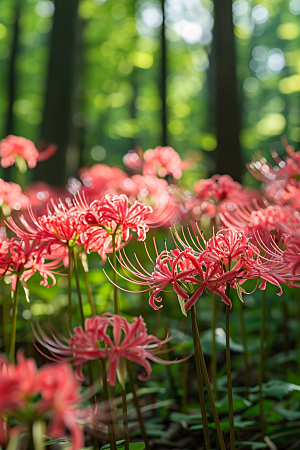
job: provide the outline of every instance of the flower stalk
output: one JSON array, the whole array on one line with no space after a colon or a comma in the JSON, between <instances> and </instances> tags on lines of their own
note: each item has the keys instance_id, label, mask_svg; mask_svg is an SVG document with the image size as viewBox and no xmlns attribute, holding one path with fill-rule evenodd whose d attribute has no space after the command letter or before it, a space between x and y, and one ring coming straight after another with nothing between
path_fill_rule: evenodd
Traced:
<instances>
[{"instance_id":1,"label":"flower stalk","mask_svg":"<svg viewBox=\"0 0 300 450\"><path fill-rule=\"evenodd\" d=\"M203 372L204 381L207 389L210 402L217 433L218 438L221 450L226 450L224 439L221 428L220 423L211 388L207 370L203 352L200 339L197 323L196 321L195 323L197 335L197 347L199 354L202 372Z\"/></svg>"},{"instance_id":2,"label":"flower stalk","mask_svg":"<svg viewBox=\"0 0 300 450\"><path fill-rule=\"evenodd\" d=\"M113 259L113 263L114 271L113 269L114 298L114 312L115 314L119 314L118 294L117 281L117 270L116 251L116 234L117 228L112 235L112 247L113 251L112 253Z\"/></svg>"},{"instance_id":3,"label":"flower stalk","mask_svg":"<svg viewBox=\"0 0 300 450\"><path fill-rule=\"evenodd\" d=\"M246 398L248 401L249 397L249 388L250 384L249 379L249 367L248 358L247 337L245 324L244 315L244 306L242 302L240 302L240 319L241 329L242 341L244 349L243 355L244 363L244 378L246 393Z\"/></svg>"},{"instance_id":4,"label":"flower stalk","mask_svg":"<svg viewBox=\"0 0 300 450\"><path fill-rule=\"evenodd\" d=\"M88 277L88 267L85 267L84 263L83 265L83 256L85 255L79 255L79 258L80 264L84 277L85 284L87 295L91 310L91 315L94 316L97 314L94 302L92 293L91 288Z\"/></svg>"},{"instance_id":5,"label":"flower stalk","mask_svg":"<svg viewBox=\"0 0 300 450\"><path fill-rule=\"evenodd\" d=\"M11 340L10 357L11 363L14 364L15 358L15 352L16 334L17 318L18 300L19 288L20 280L20 276L17 276L16 284L14 294L13 310L12 323L12 331Z\"/></svg>"},{"instance_id":6,"label":"flower stalk","mask_svg":"<svg viewBox=\"0 0 300 450\"><path fill-rule=\"evenodd\" d=\"M263 379L263 371L264 349L265 328L266 310L266 294L265 290L262 290L262 311L261 324L260 343L259 366L259 399L260 421L260 425L262 436L264 436L265 432L264 410L263 403L263 393L262 389Z\"/></svg>"},{"instance_id":7,"label":"flower stalk","mask_svg":"<svg viewBox=\"0 0 300 450\"><path fill-rule=\"evenodd\" d=\"M72 248L69 247L68 252L69 261L68 264L68 325L70 332L72 329L72 263L73 265L72 256Z\"/></svg>"},{"instance_id":8,"label":"flower stalk","mask_svg":"<svg viewBox=\"0 0 300 450\"><path fill-rule=\"evenodd\" d=\"M209 434L206 409L205 402L203 385L203 381L201 367L199 351L198 336L198 332L196 316L196 308L194 304L191 309L192 331L194 344L195 354L196 370L198 386L200 404L202 420L205 445L206 450L210 450L211 448Z\"/></svg>"},{"instance_id":9,"label":"flower stalk","mask_svg":"<svg viewBox=\"0 0 300 450\"><path fill-rule=\"evenodd\" d=\"M229 417L230 433L230 449L235 450L235 440L234 419L233 403L232 388L231 370L230 347L230 337L229 324L230 308L226 304L226 358L227 374L228 396ZM228 284L226 288L227 292L228 297L229 295L230 286Z\"/></svg>"},{"instance_id":10,"label":"flower stalk","mask_svg":"<svg viewBox=\"0 0 300 450\"><path fill-rule=\"evenodd\" d=\"M142 437L147 449L149 448L149 444L147 436L143 418L140 407L138 395L138 389L134 382L134 378L133 371L132 362L129 360L127 360L127 366L129 381L131 389L131 391L133 395L133 399L136 411Z\"/></svg>"}]
</instances>

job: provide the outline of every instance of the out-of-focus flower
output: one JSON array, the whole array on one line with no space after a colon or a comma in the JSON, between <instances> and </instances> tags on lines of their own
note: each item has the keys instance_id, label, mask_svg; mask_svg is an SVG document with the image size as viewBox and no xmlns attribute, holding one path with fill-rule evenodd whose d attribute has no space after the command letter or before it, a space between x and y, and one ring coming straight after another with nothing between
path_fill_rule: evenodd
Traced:
<instances>
[{"instance_id":1,"label":"out-of-focus flower","mask_svg":"<svg viewBox=\"0 0 300 450\"><path fill-rule=\"evenodd\" d=\"M38 370L34 359L30 358L26 359L20 350L17 355L17 364L14 365L1 358L0 369L0 415L7 414L10 418L14 418L21 427L28 427L28 423L41 420L50 421L47 432L52 438L57 438L62 436L66 428L71 432L72 442L71 450L80 450L83 445L83 435L82 430L78 422L79 411L78 407L81 401L79 390L80 386L78 382L75 378L71 367L65 363L55 364L49 364ZM6 436L0 426L0 442L5 443Z\"/></svg>"},{"instance_id":2,"label":"out-of-focus flower","mask_svg":"<svg viewBox=\"0 0 300 450\"><path fill-rule=\"evenodd\" d=\"M220 207L220 217L224 226L233 228L237 230L241 230L251 239L254 244L259 246L256 236L259 236L259 242L263 241L267 246L271 244L273 238L277 244L280 244L283 234L289 230L289 228L300 226L300 222L295 213L291 208L284 207L277 205L270 205L266 200L262 203L254 201L245 203L240 201L233 201L229 200L222 203Z\"/></svg>"},{"instance_id":3,"label":"out-of-focus flower","mask_svg":"<svg viewBox=\"0 0 300 450\"><path fill-rule=\"evenodd\" d=\"M180 179L182 176L182 169L186 168L187 163L182 161L178 153L171 147L166 147L158 146L154 149L148 149L143 153L139 148L137 151L131 150L124 156L123 161L131 170L138 171L142 171L143 175L158 176L163 178L170 174L175 179Z\"/></svg>"},{"instance_id":4,"label":"out-of-focus flower","mask_svg":"<svg viewBox=\"0 0 300 450\"><path fill-rule=\"evenodd\" d=\"M123 317L108 313L100 315L85 320L85 332L80 326L74 329L75 333L69 339L62 342L55 336L51 339L38 327L40 337L34 329L34 331L39 343L49 350L52 355L58 355L58 358L72 356L77 369L76 373L80 380L84 378L81 372L82 365L87 361L104 358L103 359L108 360L109 367L108 376L108 382L114 387L123 358L134 362L142 366L145 370L147 374L140 374L138 379L147 380L151 374L151 366L149 361L153 361L162 364L169 364L173 362L160 359L155 355L165 351L161 348L170 338L165 340L161 340L153 335L148 334L145 322L141 316L133 319L131 324Z\"/></svg>"},{"instance_id":5,"label":"out-of-focus flower","mask_svg":"<svg viewBox=\"0 0 300 450\"><path fill-rule=\"evenodd\" d=\"M114 167L110 167L104 164L94 164L90 169L85 168L81 169L79 173L81 179L83 184L83 188L79 192L84 191L86 197L90 199L90 201L98 199L109 193L117 194L123 192L120 192L120 187L123 183L128 177L125 172L118 168Z\"/></svg>"},{"instance_id":6,"label":"out-of-focus flower","mask_svg":"<svg viewBox=\"0 0 300 450\"><path fill-rule=\"evenodd\" d=\"M0 178L0 205L2 209L7 205L10 210L19 210L28 206L29 202L28 197L22 193L22 189L18 184L11 182L6 182Z\"/></svg>"},{"instance_id":7,"label":"out-of-focus flower","mask_svg":"<svg viewBox=\"0 0 300 450\"><path fill-rule=\"evenodd\" d=\"M228 175L215 175L209 179L204 179L197 181L194 185L194 189L197 195L200 200L213 200L218 203L225 199L237 197L242 189L241 183L236 182Z\"/></svg>"},{"instance_id":8,"label":"out-of-focus flower","mask_svg":"<svg viewBox=\"0 0 300 450\"><path fill-rule=\"evenodd\" d=\"M286 139L281 139L288 156L287 156L282 159L275 150L271 150L271 155L277 164L273 168L264 157L253 158L252 162L247 164L248 171L262 182L262 190L266 196L277 204L282 205L288 204L299 208L300 202L300 189L299 185L300 165L300 152L294 152L293 147L287 143Z\"/></svg>"},{"instance_id":9,"label":"out-of-focus flower","mask_svg":"<svg viewBox=\"0 0 300 450\"><path fill-rule=\"evenodd\" d=\"M33 142L23 137L11 135L9 135L0 141L0 150L1 166L5 168L17 163L20 171L26 171L26 165L23 164L26 162L29 168L33 168L36 166L37 162L49 158L56 150L56 146L52 145L48 146L47 149L40 153L35 146Z\"/></svg>"}]
</instances>

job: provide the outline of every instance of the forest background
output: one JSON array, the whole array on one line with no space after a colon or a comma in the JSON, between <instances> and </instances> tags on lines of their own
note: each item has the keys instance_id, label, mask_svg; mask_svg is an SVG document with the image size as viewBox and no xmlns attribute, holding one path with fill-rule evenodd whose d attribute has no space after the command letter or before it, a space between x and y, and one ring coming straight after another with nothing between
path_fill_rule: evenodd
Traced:
<instances>
[{"instance_id":1,"label":"forest background","mask_svg":"<svg viewBox=\"0 0 300 450\"><path fill-rule=\"evenodd\" d=\"M170 145L183 156L192 157L194 164L194 179L189 172L188 184L193 185L194 180L216 173L227 173L249 185L255 183L254 178L245 172L245 164L257 150L268 157L270 147L283 154L280 138L283 134L296 149L300 139L299 99L300 83L300 4L299 0L237 0L233 2L226 0L63 0L0 0L0 139L10 134L23 136L38 143L41 139L58 145L58 151L51 159L39 164L32 176L55 185L64 185L70 177L76 176L79 166L90 166L94 163L121 163L122 154L139 145L145 150L160 145ZM15 179L14 171L6 169L2 175L6 181Z\"/></svg>"}]
</instances>

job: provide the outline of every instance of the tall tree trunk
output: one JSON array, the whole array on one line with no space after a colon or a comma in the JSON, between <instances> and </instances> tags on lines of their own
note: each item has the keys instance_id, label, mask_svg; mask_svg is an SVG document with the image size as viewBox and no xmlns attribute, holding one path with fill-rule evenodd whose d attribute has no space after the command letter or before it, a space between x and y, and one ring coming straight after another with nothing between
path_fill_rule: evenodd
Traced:
<instances>
[{"instance_id":1,"label":"tall tree trunk","mask_svg":"<svg viewBox=\"0 0 300 450\"><path fill-rule=\"evenodd\" d=\"M160 83L160 89L162 105L161 114L162 123L162 127L161 146L168 146L167 123L167 107L166 103L167 87L167 72L166 41L165 30L166 26L165 21L165 0L161 0L162 15L161 36L161 60Z\"/></svg>"},{"instance_id":2,"label":"tall tree trunk","mask_svg":"<svg viewBox=\"0 0 300 450\"><path fill-rule=\"evenodd\" d=\"M44 113L41 134L41 138L47 142L56 144L58 148L57 152L47 161L39 163L36 170L35 177L42 180L55 185L64 185L67 179L70 174L66 162L68 160L79 161L79 147L74 145L70 141L72 122L72 95L74 87L74 75L77 37L76 33L78 22L77 12L78 6L78 0L55 0L55 9L52 32L48 74L48 81L44 109Z\"/></svg>"},{"instance_id":3,"label":"tall tree trunk","mask_svg":"<svg viewBox=\"0 0 300 450\"><path fill-rule=\"evenodd\" d=\"M5 132L5 136L13 134L14 130L14 123L13 106L16 99L16 63L18 52L19 31L20 31L19 27L20 9L21 11L20 1L16 0L15 5L15 19L13 25L13 36L10 55L8 71L7 94L7 104L8 104L6 116ZM11 175L11 168L9 167L3 170L3 176L6 181L10 181Z\"/></svg>"},{"instance_id":4,"label":"tall tree trunk","mask_svg":"<svg viewBox=\"0 0 300 450\"><path fill-rule=\"evenodd\" d=\"M240 116L239 105L237 97L235 42L232 15L232 0L214 0L214 15L215 19L214 28L214 41L216 61L216 100L215 104L216 112L216 131L217 135L216 168L217 173L231 175L235 180L240 181L242 173L241 150L239 139L240 123Z\"/></svg>"}]
</instances>

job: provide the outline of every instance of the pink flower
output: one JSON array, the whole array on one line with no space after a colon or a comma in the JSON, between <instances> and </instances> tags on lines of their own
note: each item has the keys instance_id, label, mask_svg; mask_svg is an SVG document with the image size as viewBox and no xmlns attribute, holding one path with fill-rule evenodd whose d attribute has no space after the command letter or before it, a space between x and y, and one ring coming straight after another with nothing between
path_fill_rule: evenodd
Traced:
<instances>
[{"instance_id":1,"label":"pink flower","mask_svg":"<svg viewBox=\"0 0 300 450\"><path fill-rule=\"evenodd\" d=\"M12 365L1 358L0 367L0 415L6 414L13 418L23 426L27 427L29 421L40 420L50 420L47 433L54 438L60 438L64 433L66 428L71 432L72 440L72 450L80 450L83 445L83 438L82 431L78 423L78 406L81 401L79 390L80 386L78 382L75 378L71 367L64 363L47 365L38 370L34 359L30 358L26 359L20 350L17 355L17 365ZM5 442L5 436L3 428L0 424L0 442Z\"/></svg>"},{"instance_id":2,"label":"pink flower","mask_svg":"<svg viewBox=\"0 0 300 450\"><path fill-rule=\"evenodd\" d=\"M52 201L53 213L48 206L48 214L40 216L36 218L31 208L29 209L29 213L32 224L31 226L23 216L20 216L20 220L24 228L24 230L18 226L12 218L9 219L9 227L15 232L17 236L23 239L27 238L38 239L42 242L44 242L43 248L47 249L47 253L51 253L51 249L53 246L57 249L57 245L73 247L77 245L82 245L79 238L81 233L85 228L79 220L79 216L80 212L77 207L73 206L67 207L61 202L57 205Z\"/></svg>"},{"instance_id":3,"label":"pink flower","mask_svg":"<svg viewBox=\"0 0 300 450\"><path fill-rule=\"evenodd\" d=\"M130 261L124 251L120 258L121 265L127 277L121 277L142 286L150 286L143 291L151 291L149 303L156 310L162 307L154 304L163 300L157 295L170 284L183 303L187 312L205 291L210 291L221 297L222 301L231 307L231 302L225 291L227 284L240 291L240 285L250 279L263 279L259 289L264 289L267 281L279 287L279 296L282 292L280 282L284 282L283 278L272 274L272 270L268 265L268 259L264 265L259 256L258 248L251 244L243 232L238 232L233 229L221 230L207 242L200 231L198 236L192 224L193 234L188 229L189 241L183 232L182 239L174 228L172 235L178 249L170 251L166 250L157 255L153 273L148 273L138 259L138 269Z\"/></svg>"},{"instance_id":4,"label":"pink flower","mask_svg":"<svg viewBox=\"0 0 300 450\"><path fill-rule=\"evenodd\" d=\"M144 154L144 158L145 162L143 168L143 175L158 175L163 178L168 175L172 175L176 179L180 179L182 176L182 162L180 157L178 153L171 147L163 147L159 146L154 149L150 149L146 150Z\"/></svg>"},{"instance_id":5,"label":"pink flower","mask_svg":"<svg viewBox=\"0 0 300 450\"><path fill-rule=\"evenodd\" d=\"M204 179L197 181L194 185L194 189L197 195L200 200L209 200L214 199L218 203L223 200L229 198L237 197L242 189L241 183L236 182L228 175L215 175L209 179Z\"/></svg>"},{"instance_id":6,"label":"pink flower","mask_svg":"<svg viewBox=\"0 0 300 450\"><path fill-rule=\"evenodd\" d=\"M10 182L6 182L0 178L0 201L1 205L4 204L8 205L11 210L19 210L29 205L28 199L22 192L21 187L17 184Z\"/></svg>"},{"instance_id":7,"label":"pink flower","mask_svg":"<svg viewBox=\"0 0 300 450\"><path fill-rule=\"evenodd\" d=\"M99 226L111 234L117 233L121 235L123 241L127 241L129 238L129 231L130 229L136 232L138 236L138 240L145 240L147 231L150 229L146 223L147 218L152 212L152 208L137 201L129 208L127 195L118 195L108 194L101 199L102 200L95 201L88 207L81 212L81 219L84 224L92 226Z\"/></svg>"},{"instance_id":8,"label":"pink flower","mask_svg":"<svg viewBox=\"0 0 300 450\"><path fill-rule=\"evenodd\" d=\"M151 371L150 361L166 364L173 363L157 358L156 354L162 352L161 348L169 339L163 341L152 335L148 334L145 322L141 316L133 319L131 324L123 317L108 313L100 315L85 320L85 332L80 326L74 329L75 332L66 343L61 342L55 337L51 339L38 327L41 337L34 331L38 341L50 351L52 355L56 355L60 358L71 354L77 367L77 375L81 380L83 377L81 371L82 365L87 361L103 358L108 360L109 365L108 380L111 386L115 385L120 359L124 358L140 365L145 369L146 374L140 374L138 379L146 380L150 377Z\"/></svg>"},{"instance_id":9,"label":"pink flower","mask_svg":"<svg viewBox=\"0 0 300 450\"><path fill-rule=\"evenodd\" d=\"M60 254L52 261L46 262L45 253L40 244L40 240L31 240L25 236L21 242L17 238L13 238L5 243L1 243L5 250L1 256L0 252L0 258L1 276L8 275L12 276L11 282L12 290L15 290L17 278L21 280L22 284L26 287L26 282L35 272L39 272L43 279L40 284L49 287L51 287L56 284L55 273L56 269L62 265L62 255ZM53 283L48 284L48 276Z\"/></svg>"},{"instance_id":10,"label":"pink flower","mask_svg":"<svg viewBox=\"0 0 300 450\"><path fill-rule=\"evenodd\" d=\"M0 141L0 150L1 166L5 168L10 166L14 164L17 158L22 158L26 161L29 168L34 168L38 161L46 159L52 155L56 151L56 147L52 145L47 148L44 152L40 153L35 146L33 142L23 137L16 136L12 135L8 135L8 136Z\"/></svg>"},{"instance_id":11,"label":"pink flower","mask_svg":"<svg viewBox=\"0 0 300 450\"><path fill-rule=\"evenodd\" d=\"M47 414L51 413L48 429L48 433L55 439L61 437L64 433L66 427L71 433L73 450L78 450L82 448L84 443L82 431L78 423L78 411L77 407L81 401L79 392L80 386L74 375L73 371L69 365L64 363L44 365L40 370L39 377L41 396L41 400L37 406L37 413Z\"/></svg>"}]
</instances>

